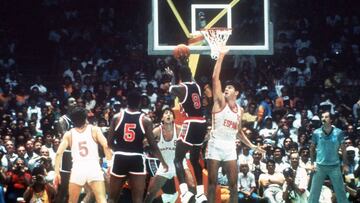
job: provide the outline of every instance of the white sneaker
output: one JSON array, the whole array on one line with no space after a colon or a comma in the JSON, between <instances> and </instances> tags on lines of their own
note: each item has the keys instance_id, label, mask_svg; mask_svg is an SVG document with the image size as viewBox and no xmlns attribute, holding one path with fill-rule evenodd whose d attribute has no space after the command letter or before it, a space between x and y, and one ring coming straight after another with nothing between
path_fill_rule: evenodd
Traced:
<instances>
[{"instance_id":1,"label":"white sneaker","mask_svg":"<svg viewBox=\"0 0 360 203\"><path fill-rule=\"evenodd\" d=\"M181 194L180 199L181 199L181 203L188 203L190 200L194 195L192 192L188 191L187 191L183 194Z\"/></svg>"},{"instance_id":2,"label":"white sneaker","mask_svg":"<svg viewBox=\"0 0 360 203\"><path fill-rule=\"evenodd\" d=\"M207 202L207 198L203 192L202 194L196 195L195 199L196 201L196 203L200 203Z\"/></svg>"}]
</instances>

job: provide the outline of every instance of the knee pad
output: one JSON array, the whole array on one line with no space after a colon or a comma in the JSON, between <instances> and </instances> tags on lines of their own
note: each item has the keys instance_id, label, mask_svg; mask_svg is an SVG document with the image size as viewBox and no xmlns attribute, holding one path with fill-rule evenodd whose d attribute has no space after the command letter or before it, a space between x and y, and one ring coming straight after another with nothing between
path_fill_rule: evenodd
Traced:
<instances>
[{"instance_id":1,"label":"knee pad","mask_svg":"<svg viewBox=\"0 0 360 203\"><path fill-rule=\"evenodd\" d=\"M164 193L161 195L162 199L163 202L166 203L175 203L178 197L178 192L171 194Z\"/></svg>"}]
</instances>

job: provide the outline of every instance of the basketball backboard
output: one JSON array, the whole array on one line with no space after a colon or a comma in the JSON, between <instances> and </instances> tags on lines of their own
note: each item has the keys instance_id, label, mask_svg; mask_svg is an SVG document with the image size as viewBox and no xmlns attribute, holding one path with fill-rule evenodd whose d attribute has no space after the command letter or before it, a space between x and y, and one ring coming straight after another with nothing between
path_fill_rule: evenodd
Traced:
<instances>
[{"instance_id":1,"label":"basketball backboard","mask_svg":"<svg viewBox=\"0 0 360 203\"><path fill-rule=\"evenodd\" d=\"M226 45L230 48L229 54L241 54L268 55L273 54L273 27L270 18L270 0L260 0L256 1L250 0L152 0L152 20L148 26L148 55L170 55L177 44L188 44L189 39L198 35L200 30L204 28L217 27L224 27L232 29L232 33ZM204 43L198 43L190 47L191 53L206 54L210 54L210 48L204 40Z\"/></svg>"}]
</instances>

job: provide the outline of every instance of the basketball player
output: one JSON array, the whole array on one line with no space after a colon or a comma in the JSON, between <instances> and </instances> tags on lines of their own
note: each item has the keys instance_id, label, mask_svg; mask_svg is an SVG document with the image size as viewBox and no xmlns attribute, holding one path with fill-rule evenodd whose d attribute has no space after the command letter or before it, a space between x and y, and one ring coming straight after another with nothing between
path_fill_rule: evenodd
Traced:
<instances>
[{"instance_id":1,"label":"basketball player","mask_svg":"<svg viewBox=\"0 0 360 203\"><path fill-rule=\"evenodd\" d=\"M143 145L144 138L147 138L149 144L152 149L153 153L160 161L163 167L163 172L168 171L168 166L162 156L152 133L153 127L152 121L139 110L141 95L139 91L133 90L127 94L128 108L115 115L110 125L108 141L114 153L112 162L109 167L110 179L110 196L109 203L117 203L123 186L127 179L131 190L131 195L134 203L143 203L143 196L145 188L146 172L145 159Z\"/></svg>"},{"instance_id":2,"label":"basketball player","mask_svg":"<svg viewBox=\"0 0 360 203\"><path fill-rule=\"evenodd\" d=\"M219 78L224 57L228 50L226 47L221 48L219 57L215 65L212 78L213 92L213 98L214 104L212 109L213 115L212 122L213 124L212 129L208 143L207 159L208 175L208 202L211 203L215 202L215 199L218 171L221 162L222 166L226 173L228 181L230 193L230 202L234 203L238 201L237 196L237 182L238 178L237 163L236 140L238 135L243 143L254 149L258 148L251 143L243 133L242 131L241 120L243 113L243 109L235 102L239 93L238 85L233 81L226 82L224 93L222 90L221 82Z\"/></svg>"},{"instance_id":3,"label":"basketball player","mask_svg":"<svg viewBox=\"0 0 360 203\"><path fill-rule=\"evenodd\" d=\"M169 168L167 172L163 172L161 163L158 169L161 169L156 172L155 176L150 179L146 196L144 203L152 203L155 198L158 191L163 188L162 201L168 203L175 203L178 197L178 193L176 192L174 178L176 174L174 162L175 153L175 149L177 137L180 131L180 126L174 123L174 113L171 109L167 108L163 110L162 120L162 124L158 127L154 128L153 133L158 143L157 143L162 155L167 163ZM186 164L185 158L183 164L185 168L186 177L188 184L192 185L192 189L196 189L194 187L195 184L191 173ZM169 189L175 192L173 193L168 193ZM165 188L162 186L168 186Z\"/></svg>"},{"instance_id":4,"label":"basketball player","mask_svg":"<svg viewBox=\"0 0 360 203\"><path fill-rule=\"evenodd\" d=\"M102 203L106 203L106 196L104 178L99 161L98 147L99 143L103 147L106 159L110 161L112 155L107 143L106 139L99 128L91 125L87 123L87 110L81 107L76 107L72 112L70 117L73 122L74 127L65 133L56 153L55 164L55 178L54 182L56 187L59 182L61 185L60 166L61 159L65 150L69 147L71 148L71 154L73 163L69 183L69 203L77 203L82 188L87 182L94 194L97 202Z\"/></svg>"},{"instance_id":5,"label":"basketball player","mask_svg":"<svg viewBox=\"0 0 360 203\"><path fill-rule=\"evenodd\" d=\"M206 197L204 194L204 189L202 175L202 168L199 162L201 149L207 129L206 120L203 114L201 95L201 90L198 84L193 80L190 68L186 65L187 61L183 59L179 60L182 64L179 70L179 77L182 82L177 85L172 85L169 90L171 94L172 94L179 98L181 109L186 118L183 123L181 129L176 146L174 163L176 168L176 174L180 183L181 201L184 202L189 202L194 195L188 188L188 186L185 181L185 173L183 163L186 153L190 150L190 161L194 170L194 172L197 184L196 189L196 196L195 198L197 202L201 202L206 201ZM167 74L173 77L173 72L169 69L167 69Z\"/></svg>"},{"instance_id":6,"label":"basketball player","mask_svg":"<svg viewBox=\"0 0 360 203\"><path fill-rule=\"evenodd\" d=\"M66 113L67 114L65 114L59 118L58 124L57 126L58 136L61 137L65 134L66 131L70 130L73 126L73 124L70 118L71 111L75 108L77 104L75 98L71 97L70 96L67 100L66 107L65 105Z\"/></svg>"},{"instance_id":7,"label":"basketball player","mask_svg":"<svg viewBox=\"0 0 360 203\"><path fill-rule=\"evenodd\" d=\"M72 166L71 150L66 149L63 154L61 164L60 173L62 181L60 185L59 186L58 191L55 202L58 203L66 203L68 198L68 189L70 174ZM70 118L70 114L72 110L76 107L77 104L75 98L71 97L69 97L66 104L65 108L66 110L66 114L65 114L60 117L56 127L58 134L59 137L62 138L66 131L67 131L74 127L72 122Z\"/></svg>"}]
</instances>

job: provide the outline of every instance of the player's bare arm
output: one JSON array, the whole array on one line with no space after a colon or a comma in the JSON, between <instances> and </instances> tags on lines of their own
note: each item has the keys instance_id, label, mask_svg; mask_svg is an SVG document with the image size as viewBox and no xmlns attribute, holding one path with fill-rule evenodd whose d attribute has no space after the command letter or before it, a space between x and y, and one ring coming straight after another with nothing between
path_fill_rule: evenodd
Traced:
<instances>
[{"instance_id":1,"label":"player's bare arm","mask_svg":"<svg viewBox=\"0 0 360 203\"><path fill-rule=\"evenodd\" d=\"M120 112L114 115L110 124L109 131L107 139L108 144L111 149L112 146L112 142L114 135L114 133L116 126L117 125L122 113L123 112Z\"/></svg>"},{"instance_id":2,"label":"player's bare arm","mask_svg":"<svg viewBox=\"0 0 360 203\"><path fill-rule=\"evenodd\" d=\"M179 100L183 100L185 97L185 95L186 91L184 86L180 84L178 85L171 85L169 89L169 92L173 95L179 98Z\"/></svg>"},{"instance_id":3,"label":"player's bare arm","mask_svg":"<svg viewBox=\"0 0 360 203\"><path fill-rule=\"evenodd\" d=\"M186 92L185 87L180 84L171 84L171 82L168 83L169 87L169 92L173 95L177 97L181 100L183 100L185 98L185 94ZM172 79L174 76L174 74L172 70L168 67L165 70L165 74L171 77Z\"/></svg>"},{"instance_id":4,"label":"player's bare arm","mask_svg":"<svg viewBox=\"0 0 360 203\"><path fill-rule=\"evenodd\" d=\"M179 125L175 124L176 134L177 135L179 135L181 130L181 125Z\"/></svg>"},{"instance_id":5,"label":"player's bare arm","mask_svg":"<svg viewBox=\"0 0 360 203\"><path fill-rule=\"evenodd\" d=\"M92 130L96 133L94 133L96 137L95 138L97 142L101 145L103 149L105 154L105 158L106 158L108 165L111 162L112 154L111 150L108 145L108 142L102 132L100 128L94 125Z\"/></svg>"},{"instance_id":6,"label":"player's bare arm","mask_svg":"<svg viewBox=\"0 0 360 203\"><path fill-rule=\"evenodd\" d=\"M153 130L153 131L154 138L156 142L157 144L160 140L161 128L160 130L161 126L162 125L155 127Z\"/></svg>"},{"instance_id":7,"label":"player's bare arm","mask_svg":"<svg viewBox=\"0 0 360 203\"><path fill-rule=\"evenodd\" d=\"M223 94L222 89L220 78L220 74L222 67L223 60L225 56L226 52L227 51L221 51L218 59L214 67L212 78L212 82L213 90L212 88L213 94L213 99L214 103L213 108L213 112L216 112L220 110L224 107L226 103L225 98Z\"/></svg>"},{"instance_id":8,"label":"player's bare arm","mask_svg":"<svg viewBox=\"0 0 360 203\"><path fill-rule=\"evenodd\" d=\"M142 120L145 131L145 136L147 139L153 153L160 161L164 167L164 168L167 172L168 166L163 158L161 153L157 145L154 134L153 133L153 124L150 118L144 116L143 120Z\"/></svg>"},{"instance_id":9,"label":"player's bare arm","mask_svg":"<svg viewBox=\"0 0 360 203\"><path fill-rule=\"evenodd\" d=\"M251 142L244 133L242 129L242 116L244 111L243 108L240 108L241 114L241 118L239 119L238 132L237 136L239 139L239 140L252 149L259 151L262 153L265 153L265 150L262 149L251 143Z\"/></svg>"},{"instance_id":10,"label":"player's bare arm","mask_svg":"<svg viewBox=\"0 0 360 203\"><path fill-rule=\"evenodd\" d=\"M55 175L54 183L55 189L59 183L60 184L61 184L60 169L60 165L64 151L67 149L70 143L70 138L71 134L70 131L67 131L64 135L56 153L55 160L55 169L54 167Z\"/></svg>"},{"instance_id":11,"label":"player's bare arm","mask_svg":"<svg viewBox=\"0 0 360 203\"><path fill-rule=\"evenodd\" d=\"M59 137L62 137L65 133L67 128L67 124L65 120L61 117L60 117L58 122L55 127L58 133Z\"/></svg>"}]
</instances>

